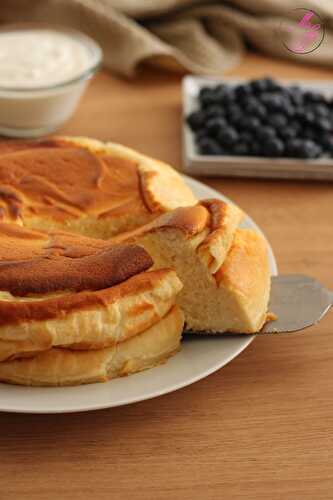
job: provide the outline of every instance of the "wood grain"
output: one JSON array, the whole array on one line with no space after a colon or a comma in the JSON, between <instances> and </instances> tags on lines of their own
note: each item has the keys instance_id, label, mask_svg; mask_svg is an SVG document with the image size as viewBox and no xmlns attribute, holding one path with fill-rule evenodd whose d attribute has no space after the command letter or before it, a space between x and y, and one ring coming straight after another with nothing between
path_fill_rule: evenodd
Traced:
<instances>
[{"instance_id":1,"label":"wood grain","mask_svg":"<svg viewBox=\"0 0 333 500\"><path fill-rule=\"evenodd\" d=\"M331 500L333 496L333 448L332 435L333 413L333 312L317 326L300 335L259 338L240 356L222 370L187 388L160 398L126 407L84 414L37 416L0 414L0 499L56 500L60 499L175 500ZM333 184L326 183L228 179L210 179L207 183L229 196L251 215L266 232L274 248L281 272L301 272L316 276L333 289L332 261L333 249ZM145 69L135 82L123 81L103 72L94 80L75 115L62 132L119 141L181 167L180 120L180 77ZM255 77L268 74L301 78L332 78L332 71L249 55L233 75Z\"/></svg>"}]
</instances>

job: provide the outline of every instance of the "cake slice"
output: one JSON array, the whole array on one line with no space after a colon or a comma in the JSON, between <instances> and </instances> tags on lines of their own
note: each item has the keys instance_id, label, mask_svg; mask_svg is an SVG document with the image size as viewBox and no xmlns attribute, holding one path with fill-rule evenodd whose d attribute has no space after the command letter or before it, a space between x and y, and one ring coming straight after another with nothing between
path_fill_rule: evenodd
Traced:
<instances>
[{"instance_id":1,"label":"cake slice","mask_svg":"<svg viewBox=\"0 0 333 500\"><path fill-rule=\"evenodd\" d=\"M0 222L0 361L27 356L33 356L40 351L48 350L56 346L79 350L100 349L123 342L145 331L164 318L174 306L176 297L182 286L174 270L170 269L149 270L154 262L142 247L132 244L114 245L107 241L97 240L56 231L47 234Z\"/></svg>"},{"instance_id":2,"label":"cake slice","mask_svg":"<svg viewBox=\"0 0 333 500\"><path fill-rule=\"evenodd\" d=\"M270 271L266 243L262 236L255 231L247 229L238 229L243 213L235 206L219 200L203 200L193 207L179 208L132 232L118 236L113 240L117 242L134 242L143 246L154 260L154 268L174 267L184 286L177 298L177 302L185 313L186 329L194 331L242 333L254 333L260 330L266 319L270 288Z\"/></svg>"}]
</instances>

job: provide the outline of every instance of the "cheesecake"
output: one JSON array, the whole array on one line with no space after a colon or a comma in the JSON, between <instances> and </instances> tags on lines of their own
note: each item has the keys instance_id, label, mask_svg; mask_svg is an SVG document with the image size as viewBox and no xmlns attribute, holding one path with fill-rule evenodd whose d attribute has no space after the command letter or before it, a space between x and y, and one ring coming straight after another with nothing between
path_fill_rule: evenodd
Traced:
<instances>
[{"instance_id":1,"label":"cheesecake","mask_svg":"<svg viewBox=\"0 0 333 500\"><path fill-rule=\"evenodd\" d=\"M0 381L26 385L71 385L103 381L156 366L178 351L184 326L191 334L208 333L252 334L258 332L269 318L270 270L266 241L260 233L242 226L243 212L235 205L217 199L197 200L180 175L168 165L120 145L81 138L56 137L37 141L9 141L0 143Z\"/></svg>"}]
</instances>

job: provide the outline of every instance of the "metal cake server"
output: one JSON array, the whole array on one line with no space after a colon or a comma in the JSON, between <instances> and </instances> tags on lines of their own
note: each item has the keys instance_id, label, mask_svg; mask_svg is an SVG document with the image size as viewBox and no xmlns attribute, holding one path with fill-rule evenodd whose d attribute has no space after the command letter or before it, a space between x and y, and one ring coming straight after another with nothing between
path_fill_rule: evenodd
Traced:
<instances>
[{"instance_id":1,"label":"metal cake server","mask_svg":"<svg viewBox=\"0 0 333 500\"><path fill-rule=\"evenodd\" d=\"M265 324L261 331L256 334L267 334L288 333L300 331L319 322L328 311L333 304L333 292L328 290L315 279L304 275L292 274L288 275L280 275L272 277L272 281L271 294L269 306L269 311L273 312L278 318ZM208 334L208 332L192 332L197 333Z\"/></svg>"},{"instance_id":2,"label":"metal cake server","mask_svg":"<svg viewBox=\"0 0 333 500\"><path fill-rule=\"evenodd\" d=\"M280 275L272 277L272 284L269 308L278 318L265 324L259 334L276 333L287 333L299 331L318 323L328 311L333 304L333 292L328 290L319 282L314 278L303 275L292 274L290 275Z\"/></svg>"}]
</instances>

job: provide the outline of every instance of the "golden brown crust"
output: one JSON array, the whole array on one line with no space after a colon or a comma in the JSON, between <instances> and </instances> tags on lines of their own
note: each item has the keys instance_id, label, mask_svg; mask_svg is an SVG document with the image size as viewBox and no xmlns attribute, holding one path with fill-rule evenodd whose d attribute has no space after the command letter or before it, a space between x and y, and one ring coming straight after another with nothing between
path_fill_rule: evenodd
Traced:
<instances>
[{"instance_id":1,"label":"golden brown crust","mask_svg":"<svg viewBox=\"0 0 333 500\"><path fill-rule=\"evenodd\" d=\"M243 217L243 213L239 208L232 204L228 204L216 199L211 199L207 200L202 200L201 204L206 207L210 214L210 227L209 233L198 248L198 254L205 263L212 274L218 270L224 261L227 254L231 246L235 232Z\"/></svg>"},{"instance_id":2,"label":"golden brown crust","mask_svg":"<svg viewBox=\"0 0 333 500\"><path fill-rule=\"evenodd\" d=\"M169 228L181 230L187 238L194 236L202 231L210 225L210 214L201 203L191 207L181 207L165 214L154 220L151 224L146 226L151 228L151 231L162 229L167 229Z\"/></svg>"},{"instance_id":3,"label":"golden brown crust","mask_svg":"<svg viewBox=\"0 0 333 500\"><path fill-rule=\"evenodd\" d=\"M194 204L196 200L177 172L169 166L116 144L107 144L84 138L72 138L61 137L38 141L16 141L0 143L0 220L21 223L30 227L45 228L46 223L51 227L67 228L74 231L95 237L99 226L100 236L106 237L123 230L148 222L160 214L179 205Z\"/></svg>"},{"instance_id":4,"label":"golden brown crust","mask_svg":"<svg viewBox=\"0 0 333 500\"><path fill-rule=\"evenodd\" d=\"M153 221L138 228L131 231L128 231L113 237L111 242L115 243L130 242L135 241L142 236L150 232L155 232L167 229L173 229L180 230L187 239L195 236L209 227L210 223L210 215L207 209L199 203L197 205L189 207L180 207L162 215Z\"/></svg>"},{"instance_id":5,"label":"golden brown crust","mask_svg":"<svg viewBox=\"0 0 333 500\"><path fill-rule=\"evenodd\" d=\"M3 186L0 192L0 196L3 202L3 208L7 213L7 218L14 220L19 219L23 221L30 216L35 216L52 218L60 222L68 218L76 218L81 217L85 214L93 214L97 217L102 217L114 211L120 214L131 209L138 213L147 211L142 199L140 191L140 178L136 164L132 161L113 157L106 154L95 154L87 149L61 140L54 139L35 143L25 143L29 149L24 149L18 144L19 150L1 154L1 143L0 147L0 182Z\"/></svg>"},{"instance_id":6,"label":"golden brown crust","mask_svg":"<svg viewBox=\"0 0 333 500\"><path fill-rule=\"evenodd\" d=\"M113 245L103 241L95 241L78 236L74 237L61 232L52 232L47 235L16 226L0 223L0 290L10 292L15 295L22 296L30 294L44 294L66 290L74 291L91 290L97 290L111 287L151 267L153 263L152 259L141 247L133 245Z\"/></svg>"},{"instance_id":7,"label":"golden brown crust","mask_svg":"<svg viewBox=\"0 0 333 500\"><path fill-rule=\"evenodd\" d=\"M269 269L267 254L267 246L265 241L262 236L252 229L238 229L235 234L233 242L227 257L225 261L215 275L216 280L218 285L224 284L231 288L239 290L244 295L250 296L254 294L258 276L262 274L263 280L265 274Z\"/></svg>"},{"instance_id":8,"label":"golden brown crust","mask_svg":"<svg viewBox=\"0 0 333 500\"><path fill-rule=\"evenodd\" d=\"M235 328L230 331L237 333L254 333L260 330L267 320L267 309L270 291L270 276L271 276L266 243L265 239L258 233L251 229L238 229L235 234L234 240L226 259L215 275L216 281L220 289L223 288L237 297L238 302L248 318L248 328L242 330Z\"/></svg>"},{"instance_id":9,"label":"golden brown crust","mask_svg":"<svg viewBox=\"0 0 333 500\"><path fill-rule=\"evenodd\" d=\"M39 297L16 300L13 296L4 300L0 300L0 326L31 321L42 321L66 316L71 313L85 309L92 309L106 306L118 301L123 297L134 295L148 290L152 288L156 281L172 270L166 269L161 269L154 271L150 271L136 275L121 283L112 287L94 291L83 291L76 293L65 293L44 298Z\"/></svg>"},{"instance_id":10,"label":"golden brown crust","mask_svg":"<svg viewBox=\"0 0 333 500\"><path fill-rule=\"evenodd\" d=\"M0 380L8 383L37 386L50 386L73 385L97 382L102 382L115 377L122 376L156 366L164 361L179 349L184 320L183 315L178 307L174 306L165 317L142 333L126 341L111 347L99 350L81 351L72 351L65 349L51 349L32 358L11 361L0 363Z\"/></svg>"}]
</instances>

